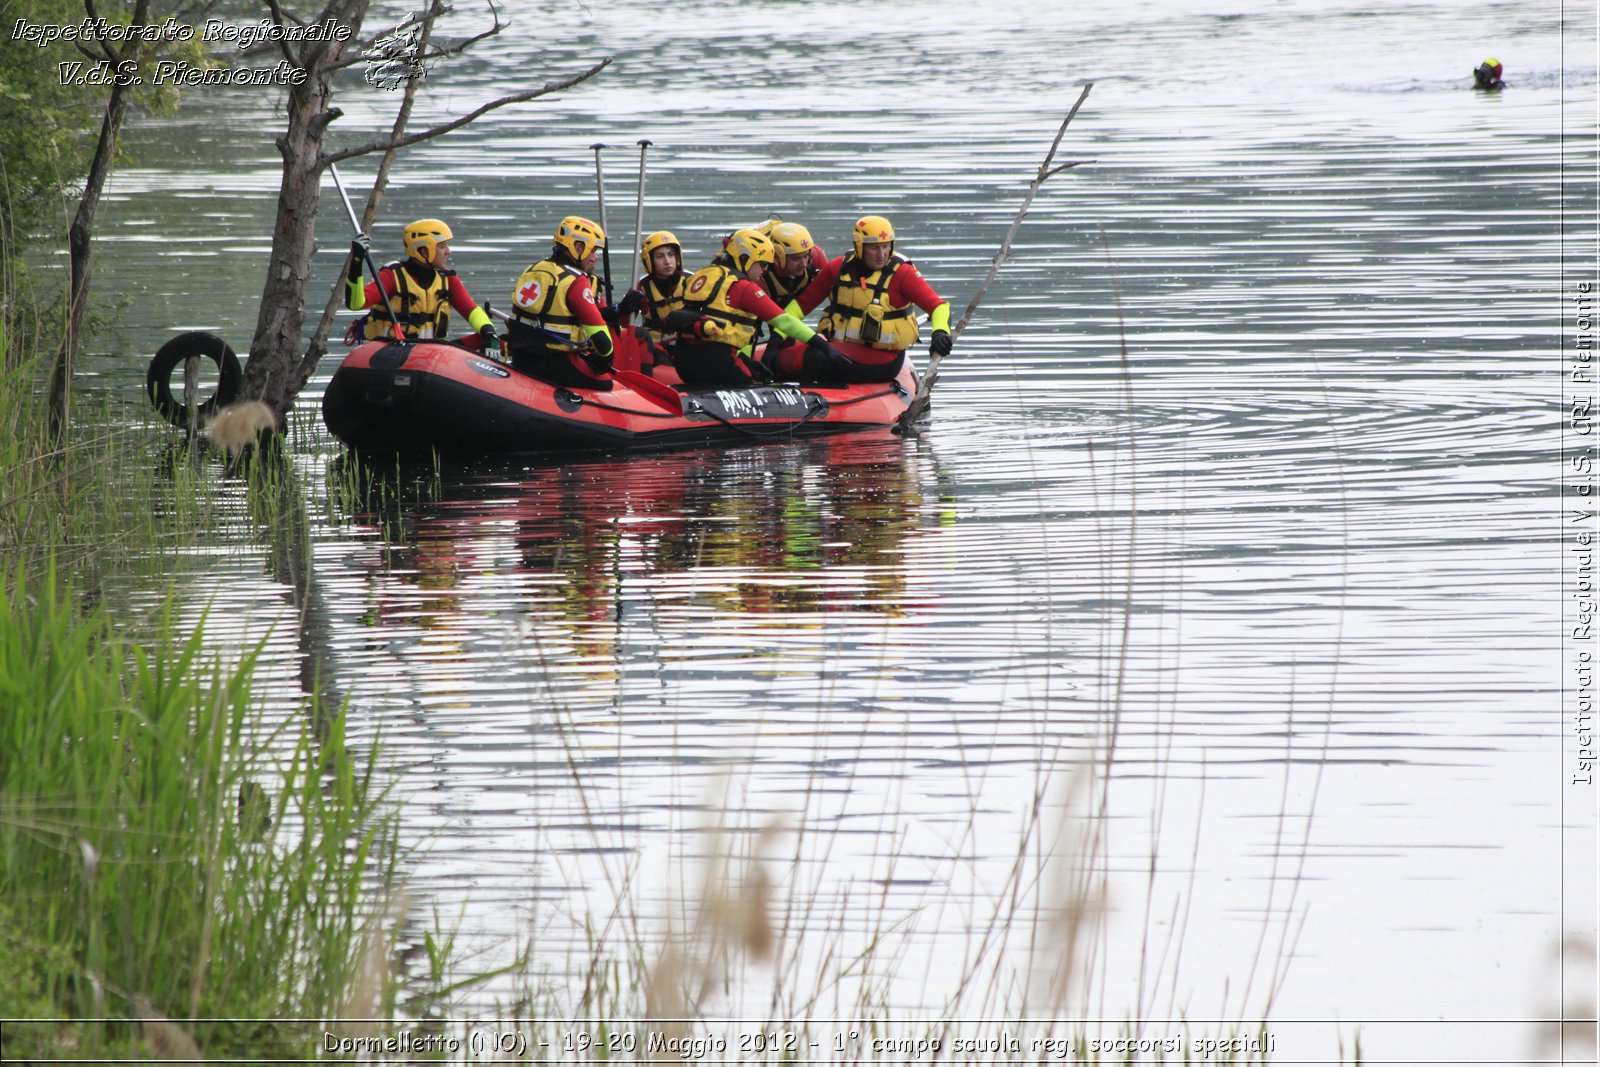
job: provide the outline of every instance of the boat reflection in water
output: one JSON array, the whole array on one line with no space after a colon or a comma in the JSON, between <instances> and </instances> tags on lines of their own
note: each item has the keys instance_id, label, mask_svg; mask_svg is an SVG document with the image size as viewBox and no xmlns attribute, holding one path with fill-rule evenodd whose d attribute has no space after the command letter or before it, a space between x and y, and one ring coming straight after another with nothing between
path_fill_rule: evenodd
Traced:
<instances>
[{"instance_id":1,"label":"boat reflection in water","mask_svg":"<svg viewBox=\"0 0 1600 1067\"><path fill-rule=\"evenodd\" d=\"M885 433L772 444L526 465L522 459L443 471L369 468L370 480L347 516L367 538L345 561L343 602L347 612L359 601L371 642L360 657L412 659L423 651L434 683L443 682L452 649L461 669L454 698L469 701L487 681L472 661L505 652L508 639L558 671L606 674L641 656L656 662L666 648L688 654L711 636L730 653L769 646L777 630L821 628L820 614L846 612L899 617L909 609L903 547L917 529L950 521L939 509L935 466L926 447Z\"/></svg>"}]
</instances>

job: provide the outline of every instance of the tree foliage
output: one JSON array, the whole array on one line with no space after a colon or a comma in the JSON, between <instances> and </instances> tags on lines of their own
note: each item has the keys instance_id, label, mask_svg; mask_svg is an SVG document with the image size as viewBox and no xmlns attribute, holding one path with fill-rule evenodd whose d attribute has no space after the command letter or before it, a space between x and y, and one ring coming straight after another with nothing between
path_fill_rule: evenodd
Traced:
<instances>
[{"instance_id":1,"label":"tree foliage","mask_svg":"<svg viewBox=\"0 0 1600 1067\"><path fill-rule=\"evenodd\" d=\"M69 218L64 193L85 174L92 143L83 135L97 123L103 89L62 83L56 64L61 61L60 46L40 47L25 41L8 40L0 52L0 143L6 146L0 161L0 256L12 260L29 241L52 229L63 237ZM0 30L8 34L18 19L35 24L66 24L83 18L81 4L67 0L18 0L6 6L5 24Z\"/></svg>"},{"instance_id":2,"label":"tree foliage","mask_svg":"<svg viewBox=\"0 0 1600 1067\"><path fill-rule=\"evenodd\" d=\"M82 62L86 72L97 60L66 41L42 43L13 35L19 22L32 26L77 26L92 15L114 25L127 25L131 10L127 4L102 12L79 0L13 0L5 5L0 27L0 127L0 258L13 259L34 240L64 240L72 215L72 201L87 173L111 86L92 79L77 80L65 74L62 64ZM170 83L159 86L147 77L133 92L132 105L146 111L168 111L177 104L178 92ZM200 59L197 42L163 42L133 58L143 66L158 58ZM189 21L202 9L193 4L155 4L157 17Z\"/></svg>"}]
</instances>

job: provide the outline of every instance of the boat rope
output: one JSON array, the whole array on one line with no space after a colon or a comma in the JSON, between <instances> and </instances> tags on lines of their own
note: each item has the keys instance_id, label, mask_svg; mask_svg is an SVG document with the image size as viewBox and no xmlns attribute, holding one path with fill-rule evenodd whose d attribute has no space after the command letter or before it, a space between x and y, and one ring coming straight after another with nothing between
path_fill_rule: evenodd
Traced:
<instances>
[{"instance_id":1,"label":"boat rope","mask_svg":"<svg viewBox=\"0 0 1600 1067\"><path fill-rule=\"evenodd\" d=\"M811 395L812 402L806 415L795 422L783 424L764 431L737 424L714 411L701 407L699 411L725 426L748 437L762 439L786 436L803 426L827 409L828 405L818 397Z\"/></svg>"},{"instance_id":2,"label":"boat rope","mask_svg":"<svg viewBox=\"0 0 1600 1067\"><path fill-rule=\"evenodd\" d=\"M646 411L620 407L604 403L573 391L572 394L582 403L604 410L630 415L644 416L668 419L673 419L682 417L675 413L660 411Z\"/></svg>"},{"instance_id":3,"label":"boat rope","mask_svg":"<svg viewBox=\"0 0 1600 1067\"><path fill-rule=\"evenodd\" d=\"M868 400L896 394L900 392L892 386L881 391L843 400L829 401L812 394L812 399L822 403L812 403L806 415L796 422L784 424L765 431L734 423L716 412L702 407L701 413L737 432L753 438L765 438L785 435L808 423L829 408L841 408ZM573 391L572 395L582 403L601 409L623 414L669 419L682 417L673 413L661 411L642 411L608 404Z\"/></svg>"},{"instance_id":4,"label":"boat rope","mask_svg":"<svg viewBox=\"0 0 1600 1067\"><path fill-rule=\"evenodd\" d=\"M852 398L830 402L831 407L842 407L869 400L891 395L900 395L901 391L892 387L881 391Z\"/></svg>"}]
</instances>

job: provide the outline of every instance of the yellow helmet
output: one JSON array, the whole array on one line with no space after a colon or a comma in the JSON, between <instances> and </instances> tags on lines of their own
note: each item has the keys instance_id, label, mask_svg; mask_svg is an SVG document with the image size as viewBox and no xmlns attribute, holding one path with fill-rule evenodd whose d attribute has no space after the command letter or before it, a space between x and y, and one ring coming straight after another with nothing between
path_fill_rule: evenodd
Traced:
<instances>
[{"instance_id":1,"label":"yellow helmet","mask_svg":"<svg viewBox=\"0 0 1600 1067\"><path fill-rule=\"evenodd\" d=\"M664 230L652 233L645 237L641 246L640 257L644 268L647 273L652 271L652 256L655 251L662 248L672 248L678 257L679 267L682 268L683 256L681 244L673 233Z\"/></svg>"},{"instance_id":2,"label":"yellow helmet","mask_svg":"<svg viewBox=\"0 0 1600 1067\"><path fill-rule=\"evenodd\" d=\"M757 230L747 228L734 232L724 246L724 252L730 259L735 269L742 274L747 274L756 263L776 265L776 251L771 241Z\"/></svg>"},{"instance_id":3,"label":"yellow helmet","mask_svg":"<svg viewBox=\"0 0 1600 1067\"><path fill-rule=\"evenodd\" d=\"M816 246L808 230L802 225L795 223L779 223L770 230L769 237L780 255L807 254Z\"/></svg>"},{"instance_id":4,"label":"yellow helmet","mask_svg":"<svg viewBox=\"0 0 1600 1067\"><path fill-rule=\"evenodd\" d=\"M853 229L852 239L855 256L861 257L864 245L887 243L893 248L895 237L892 225L887 219L880 216L865 216L858 220Z\"/></svg>"},{"instance_id":5,"label":"yellow helmet","mask_svg":"<svg viewBox=\"0 0 1600 1067\"><path fill-rule=\"evenodd\" d=\"M433 219L421 219L410 224L403 230L403 245L407 256L422 263L431 265L434 261L438 244L453 239L453 234L449 226L441 220Z\"/></svg>"},{"instance_id":6,"label":"yellow helmet","mask_svg":"<svg viewBox=\"0 0 1600 1067\"><path fill-rule=\"evenodd\" d=\"M604 232L599 225L588 219L576 216L569 216L561 220L554 237L555 246L564 250L576 262L580 262L591 252L604 247L606 239Z\"/></svg>"}]
</instances>

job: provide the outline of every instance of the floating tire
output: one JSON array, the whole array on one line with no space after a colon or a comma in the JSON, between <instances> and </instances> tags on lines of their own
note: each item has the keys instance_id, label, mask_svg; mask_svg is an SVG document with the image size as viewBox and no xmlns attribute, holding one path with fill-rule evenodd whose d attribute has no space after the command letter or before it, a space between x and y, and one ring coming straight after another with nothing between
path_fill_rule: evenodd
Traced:
<instances>
[{"instance_id":1,"label":"floating tire","mask_svg":"<svg viewBox=\"0 0 1600 1067\"><path fill-rule=\"evenodd\" d=\"M237 356L222 338L205 332L193 331L178 335L162 346L152 360L147 375L147 392L154 407L168 421L178 428L189 429L188 412L181 400L174 396L170 380L173 373L189 358L207 358L217 365L219 376L215 394L195 406L195 416L202 424L219 409L237 398L242 382L242 370Z\"/></svg>"}]
</instances>

